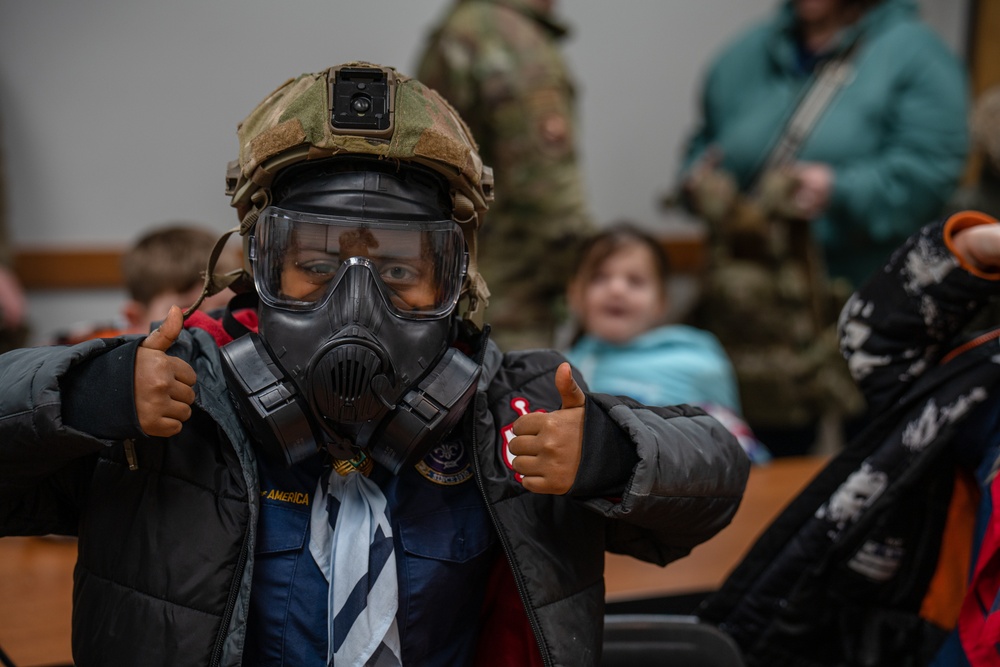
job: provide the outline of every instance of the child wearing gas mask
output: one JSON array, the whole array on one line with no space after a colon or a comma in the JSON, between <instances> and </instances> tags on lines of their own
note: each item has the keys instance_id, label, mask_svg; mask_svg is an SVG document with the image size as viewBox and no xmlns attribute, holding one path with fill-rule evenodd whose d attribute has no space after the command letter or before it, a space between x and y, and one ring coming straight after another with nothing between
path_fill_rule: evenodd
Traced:
<instances>
[{"instance_id":1,"label":"child wearing gas mask","mask_svg":"<svg viewBox=\"0 0 1000 667\"><path fill-rule=\"evenodd\" d=\"M729 432L701 411L687 406L652 408L621 398L591 393L563 357L549 350L503 354L476 323L489 294L476 269L476 235L493 195L491 176L463 122L437 93L387 67L353 63L293 79L269 95L239 126L240 154L226 178L252 276L208 276L206 295L229 285L238 292L221 321L175 308L150 336L92 341L73 347L18 351L0 359L6 389L0 404L0 534L47 532L80 534L80 559L75 575L74 656L78 664L213 665L598 664L603 613L603 561L606 548L666 565L727 525L738 507L749 462Z\"/></svg>"}]
</instances>

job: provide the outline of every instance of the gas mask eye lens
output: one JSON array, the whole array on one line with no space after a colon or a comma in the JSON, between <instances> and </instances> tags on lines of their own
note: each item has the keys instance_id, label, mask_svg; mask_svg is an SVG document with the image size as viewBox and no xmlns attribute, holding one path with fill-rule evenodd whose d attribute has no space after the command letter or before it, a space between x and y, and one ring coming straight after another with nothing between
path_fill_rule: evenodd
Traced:
<instances>
[{"instance_id":1,"label":"gas mask eye lens","mask_svg":"<svg viewBox=\"0 0 1000 667\"><path fill-rule=\"evenodd\" d=\"M340 265L339 258L315 249L291 248L285 255L280 278L280 293L285 297L296 301L315 302L325 296L327 284L335 278Z\"/></svg>"},{"instance_id":2,"label":"gas mask eye lens","mask_svg":"<svg viewBox=\"0 0 1000 667\"><path fill-rule=\"evenodd\" d=\"M401 311L416 313L432 311L440 299L440 290L432 262L418 258L405 261L395 259L382 262L378 270L383 283L391 293L392 304Z\"/></svg>"},{"instance_id":3,"label":"gas mask eye lens","mask_svg":"<svg viewBox=\"0 0 1000 667\"><path fill-rule=\"evenodd\" d=\"M335 261L328 261L320 260L298 263L296 263L296 269L305 276L307 280L316 284L320 284L328 282L334 277L339 267L339 263Z\"/></svg>"},{"instance_id":4,"label":"gas mask eye lens","mask_svg":"<svg viewBox=\"0 0 1000 667\"><path fill-rule=\"evenodd\" d=\"M450 313L458 300L464 272L465 250L464 237L458 225L450 220L404 222L349 218L268 207L257 221L254 280L261 298L267 305L290 310L312 310L322 307L349 275L354 275L353 284L360 278L358 271L367 273L373 287L365 299L381 297L392 313L404 319L438 318Z\"/></svg>"},{"instance_id":5,"label":"gas mask eye lens","mask_svg":"<svg viewBox=\"0 0 1000 667\"><path fill-rule=\"evenodd\" d=\"M419 279L418 273L411 267L399 264L386 266L381 272L384 281L389 285L404 285L417 283Z\"/></svg>"}]
</instances>

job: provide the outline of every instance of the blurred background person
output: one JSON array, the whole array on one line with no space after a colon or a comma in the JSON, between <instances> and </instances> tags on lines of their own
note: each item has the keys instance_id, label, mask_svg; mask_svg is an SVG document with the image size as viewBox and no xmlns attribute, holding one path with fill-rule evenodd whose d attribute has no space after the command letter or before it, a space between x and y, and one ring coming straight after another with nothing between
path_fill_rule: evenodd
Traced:
<instances>
[{"instance_id":1,"label":"blurred background person","mask_svg":"<svg viewBox=\"0 0 1000 667\"><path fill-rule=\"evenodd\" d=\"M142 236L122 259L123 276L130 298L123 306L122 313L128 327L127 333L148 333L152 324L163 320L173 304L186 309L196 302L201 293L208 260L219 236L215 231L190 223L173 223L150 230ZM227 289L202 301L198 309L208 311L224 307L234 294ZM224 273L240 268L241 260L235 249L223 254L215 272Z\"/></svg>"},{"instance_id":2,"label":"blurred background person","mask_svg":"<svg viewBox=\"0 0 1000 667\"><path fill-rule=\"evenodd\" d=\"M970 210L983 212L1000 219L1000 85L995 85L986 89L976 98L970 118L972 158L970 162L973 168L969 170L970 178L956 191L946 207L945 214L949 215ZM972 332L993 327L1000 321L1000 293L988 296L987 302L970 322L967 329Z\"/></svg>"},{"instance_id":3,"label":"blurred background person","mask_svg":"<svg viewBox=\"0 0 1000 667\"><path fill-rule=\"evenodd\" d=\"M574 87L558 44L568 31L553 15L554 0L456 0L429 37L419 61L417 77L449 100L468 124L486 163L494 167L496 202L479 240L479 268L492 291L486 318L493 326L494 336L501 348L509 350L553 346L556 326L565 318L564 288L580 239L593 230L577 153Z\"/></svg>"},{"instance_id":4,"label":"blurred background person","mask_svg":"<svg viewBox=\"0 0 1000 667\"><path fill-rule=\"evenodd\" d=\"M971 183L958 189L948 203L946 213L953 213L966 210L975 210L987 213L995 217L1000 217L1000 85L994 85L981 93L975 101L970 120L971 139L973 155L978 161L978 167Z\"/></svg>"},{"instance_id":5,"label":"blurred background person","mask_svg":"<svg viewBox=\"0 0 1000 667\"><path fill-rule=\"evenodd\" d=\"M578 330L574 343L566 353L567 359L581 371L591 391L630 397L644 404L661 406L684 404L698 405L721 421L736 437L753 462L767 461L769 455L740 416L741 411L735 376L727 355L713 334L687 325L666 323L669 309L667 286L670 275L669 261L659 241L633 224L619 221L587 239L581 250L576 268L569 283L567 300Z\"/></svg>"},{"instance_id":6,"label":"blurred background person","mask_svg":"<svg viewBox=\"0 0 1000 667\"><path fill-rule=\"evenodd\" d=\"M29 332L26 319L26 301L23 289L12 268L13 262L13 250L9 239L7 209L8 204L6 195L7 181L3 148L0 144L0 353L26 345Z\"/></svg>"},{"instance_id":7,"label":"blurred background person","mask_svg":"<svg viewBox=\"0 0 1000 667\"><path fill-rule=\"evenodd\" d=\"M192 222L171 222L152 228L145 233L123 254L121 262L122 275L128 298L122 305L119 319L115 321L82 323L55 334L51 342L55 344L73 344L94 338L103 338L126 334L148 334L153 325L163 320L174 304L186 309L196 302L202 291L207 264L219 235L209 228ZM227 288L218 294L208 297L200 304L199 309L207 312L224 307L234 293ZM220 257L216 273L225 273L240 267L241 261L237 250L225 250Z\"/></svg>"},{"instance_id":8,"label":"blurred background person","mask_svg":"<svg viewBox=\"0 0 1000 667\"><path fill-rule=\"evenodd\" d=\"M784 208L796 211L802 219L810 220L830 275L847 278L853 287L868 276L916 227L937 215L959 182L968 152L968 88L965 68L934 31L920 20L915 0L785 0L773 17L737 38L711 64L702 89L700 126L687 144L682 178L688 191L697 190L699 177L715 170L731 175L744 195L761 186L762 170L787 119L824 64L847 53L845 80L823 109L797 153L775 167L789 174Z\"/></svg>"},{"instance_id":9,"label":"blurred background person","mask_svg":"<svg viewBox=\"0 0 1000 667\"><path fill-rule=\"evenodd\" d=\"M920 21L914 0L786 0L770 19L739 36L711 63L702 92L700 126L689 141L681 181L682 200L709 225L712 263L692 321L718 335L735 363L746 417L754 430L775 454L804 454L816 445L824 415L830 418L833 447L840 443L842 419L861 413L863 404L836 346L835 317L854 284L873 271L910 232L939 213L960 178L968 151L966 74L960 62L930 28Z\"/></svg>"}]
</instances>

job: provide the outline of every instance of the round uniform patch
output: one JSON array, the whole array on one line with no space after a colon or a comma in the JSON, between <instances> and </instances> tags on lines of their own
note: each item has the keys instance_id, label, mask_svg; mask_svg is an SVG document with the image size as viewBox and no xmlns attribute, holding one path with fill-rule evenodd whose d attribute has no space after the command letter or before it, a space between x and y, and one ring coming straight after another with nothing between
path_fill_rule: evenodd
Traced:
<instances>
[{"instance_id":1,"label":"round uniform patch","mask_svg":"<svg viewBox=\"0 0 1000 667\"><path fill-rule=\"evenodd\" d=\"M539 129L540 135L546 144L556 146L561 146L565 144L569 137L569 124L566 118L562 115L558 113L550 113L541 119L539 123Z\"/></svg>"},{"instance_id":2,"label":"round uniform patch","mask_svg":"<svg viewBox=\"0 0 1000 667\"><path fill-rule=\"evenodd\" d=\"M470 461L463 443L459 441L452 441L443 443L434 448L424 459L415 465L416 470L427 479L437 484L444 485L456 485L467 481L472 478L473 474Z\"/></svg>"}]
</instances>

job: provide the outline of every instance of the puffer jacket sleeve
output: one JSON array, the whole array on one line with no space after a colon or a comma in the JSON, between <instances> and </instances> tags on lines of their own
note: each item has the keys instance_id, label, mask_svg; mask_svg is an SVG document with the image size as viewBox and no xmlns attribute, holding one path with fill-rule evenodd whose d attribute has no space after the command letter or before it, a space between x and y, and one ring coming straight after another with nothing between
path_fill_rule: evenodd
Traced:
<instances>
[{"instance_id":1,"label":"puffer jacket sleeve","mask_svg":"<svg viewBox=\"0 0 1000 667\"><path fill-rule=\"evenodd\" d=\"M853 377L864 393L871 409L876 411L898 397L932 366L938 363L955 344L955 338L970 322L985 302L1000 291L1000 279L977 276L963 268L947 246L947 238L954 227L981 215L958 213L947 220L928 224L914 234L894 253L882 270L875 273L864 286L853 294L842 310L840 320L841 350L847 360Z\"/></svg>"},{"instance_id":2,"label":"puffer jacket sleeve","mask_svg":"<svg viewBox=\"0 0 1000 667\"><path fill-rule=\"evenodd\" d=\"M901 240L919 224L938 211L957 185L968 153L968 87L967 76L958 60L928 26L917 23L904 23L873 40L861 66L874 66L878 60L898 62L898 68L886 68L892 78L883 83L893 89L893 105L882 122L886 130L880 152L837 166L830 207L836 219L863 228L875 239L895 238Z\"/></svg>"},{"instance_id":3,"label":"puffer jacket sleeve","mask_svg":"<svg viewBox=\"0 0 1000 667\"><path fill-rule=\"evenodd\" d=\"M97 356L112 351L123 343L126 339L98 339L70 347L43 347L18 349L0 356L0 501L0 535L60 533L74 533L80 504L86 492L86 484L94 465L94 454L112 443L67 426L63 419L63 400L61 382L72 368ZM117 387L94 387L92 391L102 393L120 391Z\"/></svg>"},{"instance_id":4,"label":"puffer jacket sleeve","mask_svg":"<svg viewBox=\"0 0 1000 667\"><path fill-rule=\"evenodd\" d=\"M749 473L749 460L733 436L717 421L698 408L685 405L664 407L644 406L628 398L590 393L591 398L633 442L639 459L620 499L596 498L584 502L613 521L608 522L607 549L662 565L682 557L730 523L740 503Z\"/></svg>"}]
</instances>

